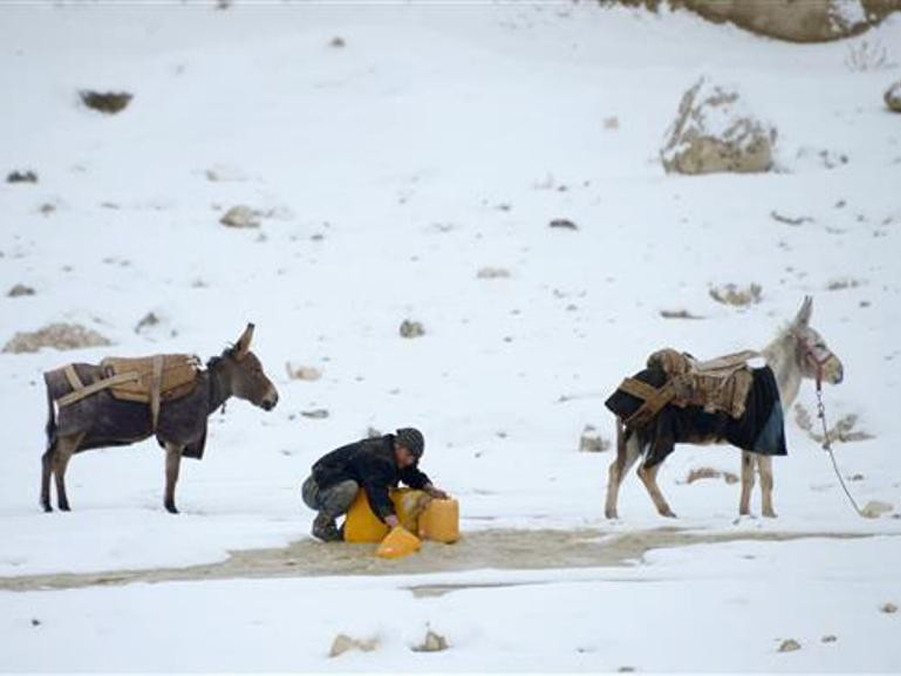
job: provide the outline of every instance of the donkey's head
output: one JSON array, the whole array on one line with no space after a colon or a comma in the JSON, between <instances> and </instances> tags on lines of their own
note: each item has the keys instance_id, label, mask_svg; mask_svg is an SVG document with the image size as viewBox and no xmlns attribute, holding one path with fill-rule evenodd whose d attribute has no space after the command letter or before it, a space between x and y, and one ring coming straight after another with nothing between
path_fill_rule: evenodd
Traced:
<instances>
[{"instance_id":1,"label":"donkey's head","mask_svg":"<svg viewBox=\"0 0 901 676\"><path fill-rule=\"evenodd\" d=\"M824 381L834 384L840 383L843 378L843 366L840 360L828 347L825 341L818 332L809 325L810 318L812 313L812 297L806 296L797 315L788 328L787 334L795 339L795 360L802 373L803 377L816 380L818 384Z\"/></svg>"},{"instance_id":2,"label":"donkey's head","mask_svg":"<svg viewBox=\"0 0 901 676\"><path fill-rule=\"evenodd\" d=\"M247 327L235 345L225 350L222 355L222 360L230 387L231 394L247 401L268 411L274 408L278 401L278 394L276 389L264 372L261 363L254 353L249 350L254 328L252 322Z\"/></svg>"}]
</instances>

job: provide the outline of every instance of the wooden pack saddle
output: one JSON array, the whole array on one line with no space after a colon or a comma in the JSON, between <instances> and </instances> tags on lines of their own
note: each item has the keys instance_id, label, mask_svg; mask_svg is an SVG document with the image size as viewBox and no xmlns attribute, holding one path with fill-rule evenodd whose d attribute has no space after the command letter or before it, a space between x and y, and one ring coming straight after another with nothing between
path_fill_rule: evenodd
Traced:
<instances>
[{"instance_id":1,"label":"wooden pack saddle","mask_svg":"<svg viewBox=\"0 0 901 676\"><path fill-rule=\"evenodd\" d=\"M708 413L724 412L736 419L744 415L747 397L753 382L753 377L747 361L762 356L757 352L748 350L701 362L687 354L666 347L650 355L647 361L648 368L661 368L668 378L662 387L656 388L635 378L625 378L618 389L643 400L642 404L624 423L630 426L642 425L652 420L661 409L669 403L679 407L698 406Z\"/></svg>"},{"instance_id":2,"label":"wooden pack saddle","mask_svg":"<svg viewBox=\"0 0 901 676\"><path fill-rule=\"evenodd\" d=\"M102 360L99 366L103 375L102 379L86 386L81 381L73 366L69 365L64 370L73 391L57 400L58 407L65 406L102 390L107 390L117 399L149 404L151 410L153 429L157 428L160 403L175 400L188 395L194 390L202 366L197 356L184 354L165 354L139 358L124 358L112 357Z\"/></svg>"}]
</instances>

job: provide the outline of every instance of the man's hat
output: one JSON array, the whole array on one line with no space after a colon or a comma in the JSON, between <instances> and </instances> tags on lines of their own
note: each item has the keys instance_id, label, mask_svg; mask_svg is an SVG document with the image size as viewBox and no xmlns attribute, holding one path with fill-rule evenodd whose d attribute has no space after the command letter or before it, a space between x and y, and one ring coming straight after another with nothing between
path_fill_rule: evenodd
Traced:
<instances>
[{"instance_id":1,"label":"man's hat","mask_svg":"<svg viewBox=\"0 0 901 676\"><path fill-rule=\"evenodd\" d=\"M396 441L408 449L417 459L422 456L424 449L424 439L422 433L418 430L414 428L401 428L396 430L395 437Z\"/></svg>"}]
</instances>

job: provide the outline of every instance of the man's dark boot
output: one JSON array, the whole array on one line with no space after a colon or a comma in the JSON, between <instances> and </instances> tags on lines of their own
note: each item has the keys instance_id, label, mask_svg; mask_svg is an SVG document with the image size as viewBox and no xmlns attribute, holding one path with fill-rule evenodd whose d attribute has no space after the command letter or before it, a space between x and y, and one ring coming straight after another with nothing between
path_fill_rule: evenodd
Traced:
<instances>
[{"instance_id":1,"label":"man's dark boot","mask_svg":"<svg viewBox=\"0 0 901 676\"><path fill-rule=\"evenodd\" d=\"M312 528L312 534L317 538L325 542L334 542L343 540L343 535L335 525L335 521L322 511L315 517Z\"/></svg>"}]
</instances>

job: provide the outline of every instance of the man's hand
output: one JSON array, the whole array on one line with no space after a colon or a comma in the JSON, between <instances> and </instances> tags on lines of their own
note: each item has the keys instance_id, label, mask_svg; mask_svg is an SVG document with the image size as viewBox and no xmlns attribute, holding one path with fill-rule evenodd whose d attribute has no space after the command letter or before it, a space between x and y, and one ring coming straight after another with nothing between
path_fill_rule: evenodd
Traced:
<instances>
[{"instance_id":1,"label":"man's hand","mask_svg":"<svg viewBox=\"0 0 901 676\"><path fill-rule=\"evenodd\" d=\"M429 484L425 486L424 485L423 490L430 496L437 499L448 499L449 495L444 491L438 488L431 484Z\"/></svg>"},{"instance_id":2,"label":"man's hand","mask_svg":"<svg viewBox=\"0 0 901 676\"><path fill-rule=\"evenodd\" d=\"M399 521L397 516L392 514L385 517L385 522L389 527L393 529L399 525Z\"/></svg>"}]
</instances>

